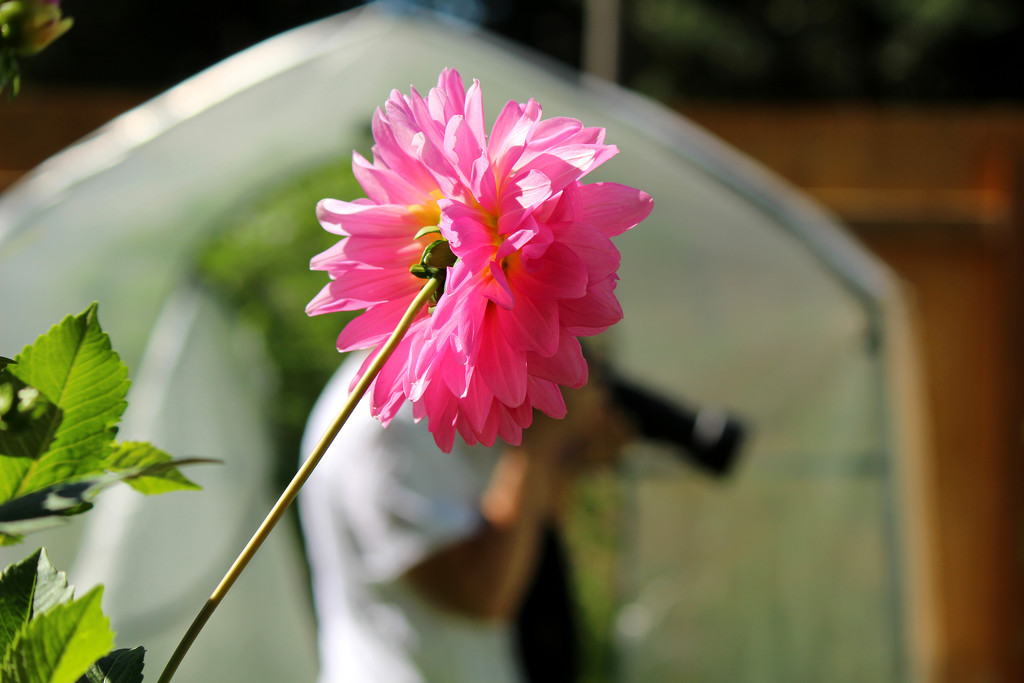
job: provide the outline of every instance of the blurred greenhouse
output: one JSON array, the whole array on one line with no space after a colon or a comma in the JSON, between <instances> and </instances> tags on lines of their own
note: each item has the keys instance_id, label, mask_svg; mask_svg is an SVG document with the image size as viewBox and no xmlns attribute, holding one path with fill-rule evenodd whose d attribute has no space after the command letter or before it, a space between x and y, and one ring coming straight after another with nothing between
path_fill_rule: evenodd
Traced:
<instances>
[{"instance_id":1,"label":"blurred greenhouse","mask_svg":"<svg viewBox=\"0 0 1024 683\"><path fill-rule=\"evenodd\" d=\"M269 506L282 474L299 456L286 448L337 358L331 347L341 319L305 320L300 307L322 284L306 263L325 243L311 211L317 197L356 195L346 167L352 148L366 151L368 117L393 88L429 88L444 65L482 82L490 116L507 100L538 99L548 115L567 115L604 128L622 152L596 175L642 188L656 199L651 219L618 241L623 257L618 291L627 317L606 342L613 364L629 376L681 401L727 407L748 421L753 436L727 480L714 481L653 447L637 446L618 479L599 481L583 500L574 547L605 570L580 586L602 668L591 672L591 681L912 681L929 679L929 593L921 543L921 399L907 311L894 278L815 203L673 112L625 89L572 71L480 30L423 12L392 13L376 7L342 14L282 34L220 63L133 110L42 165L0 197L0 292L4 292L0 353L11 355L56 321L98 299L104 327L134 375L122 435L150 440L175 455L221 458L225 465L189 471L205 491L142 501L129 490L107 492L87 520L37 538L78 585L106 584L105 605L122 646L146 644L149 662L164 662L187 624ZM183 680L312 680L315 674L313 621L297 529L282 527L219 611L181 669ZM665 3L644 1L632 6L648 23L664 10L666 26L684 26L696 12L728 36L742 29L709 4L689 3L683 16ZM626 64L623 73L652 92L680 86ZM769 3L779 15L818 16L815 3ZM24 554L17 548L0 552L5 564Z\"/></svg>"}]
</instances>

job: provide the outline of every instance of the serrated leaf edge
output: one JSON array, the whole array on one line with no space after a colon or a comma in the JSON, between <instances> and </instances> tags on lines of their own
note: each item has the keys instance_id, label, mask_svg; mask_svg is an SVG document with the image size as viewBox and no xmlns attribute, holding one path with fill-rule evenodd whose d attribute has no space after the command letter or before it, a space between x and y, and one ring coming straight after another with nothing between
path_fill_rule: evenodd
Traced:
<instances>
[{"instance_id":1,"label":"serrated leaf edge","mask_svg":"<svg viewBox=\"0 0 1024 683\"><path fill-rule=\"evenodd\" d=\"M12 641L10 646L3 656L3 660L0 664L0 674L7 674L15 667L14 659L19 653L19 644L29 635L29 631L41 620L49 618L56 618L58 609L69 609L87 602L75 623L68 637L64 639L54 667L54 672L59 671L61 661L66 654L68 646L80 629L82 621L93 603L101 604L103 585L98 585L80 598L69 602L65 602L57 605L43 614L35 616L23 625ZM109 618L100 610L100 614L105 628L110 631ZM107 651L113 646L113 633L110 632L110 641ZM79 672L75 680L87 671L88 667ZM20 683L22 682L15 678L8 683ZM7 683L9 679L5 676L2 680Z\"/></svg>"}]
</instances>

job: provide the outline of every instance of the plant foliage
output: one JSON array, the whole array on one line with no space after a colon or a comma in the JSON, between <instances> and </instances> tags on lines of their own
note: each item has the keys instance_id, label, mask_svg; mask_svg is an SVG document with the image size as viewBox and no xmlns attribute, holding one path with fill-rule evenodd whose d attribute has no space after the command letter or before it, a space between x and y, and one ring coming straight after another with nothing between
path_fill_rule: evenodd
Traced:
<instances>
[{"instance_id":1,"label":"plant foliage","mask_svg":"<svg viewBox=\"0 0 1024 683\"><path fill-rule=\"evenodd\" d=\"M65 574L52 566L44 550L40 549L24 560L7 568L0 579L0 680L16 683L134 683L141 680L143 649L109 653L115 637L100 608L102 587L95 588L76 600L73 587L68 585Z\"/></svg>"},{"instance_id":2,"label":"plant foliage","mask_svg":"<svg viewBox=\"0 0 1024 683\"><path fill-rule=\"evenodd\" d=\"M105 487L121 480L145 495L199 488L180 473L178 465L206 462L198 459L174 459L148 442L115 442L118 423L126 407L127 371L99 324L96 303L79 315L65 318L12 359L0 356L0 545L20 541L23 534L45 528L91 508L91 499ZM143 679L144 648L112 650L114 635L100 605L103 587L97 587L76 600L63 572L54 569L42 548L24 560L8 567L0 577L0 681L15 683L139 683Z\"/></svg>"},{"instance_id":3,"label":"plant foliage","mask_svg":"<svg viewBox=\"0 0 1024 683\"><path fill-rule=\"evenodd\" d=\"M127 371L99 324L95 303L78 316L69 316L20 352L15 359L0 358L0 545L19 541L23 534L63 522L69 516L88 510L96 493L114 482L123 481L144 494L199 488L180 473L176 466L198 460L175 460L150 444L138 442L116 443L117 425L125 408L128 386Z\"/></svg>"}]
</instances>

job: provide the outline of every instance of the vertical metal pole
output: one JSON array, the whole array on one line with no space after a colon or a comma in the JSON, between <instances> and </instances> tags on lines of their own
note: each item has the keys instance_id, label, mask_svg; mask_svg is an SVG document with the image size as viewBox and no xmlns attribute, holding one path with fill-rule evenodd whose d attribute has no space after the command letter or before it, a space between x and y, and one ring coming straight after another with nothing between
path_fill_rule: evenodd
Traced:
<instances>
[{"instance_id":1,"label":"vertical metal pole","mask_svg":"<svg viewBox=\"0 0 1024 683\"><path fill-rule=\"evenodd\" d=\"M583 71L613 82L618 81L620 42L620 0L586 0L584 6L584 17L582 57Z\"/></svg>"}]
</instances>

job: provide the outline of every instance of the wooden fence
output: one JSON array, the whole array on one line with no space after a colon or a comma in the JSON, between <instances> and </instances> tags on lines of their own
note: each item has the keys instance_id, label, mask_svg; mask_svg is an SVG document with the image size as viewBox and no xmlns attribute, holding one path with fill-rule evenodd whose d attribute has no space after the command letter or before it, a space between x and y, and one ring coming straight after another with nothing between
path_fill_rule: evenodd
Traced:
<instances>
[{"instance_id":1,"label":"wooden fence","mask_svg":"<svg viewBox=\"0 0 1024 683\"><path fill-rule=\"evenodd\" d=\"M937 619L934 667L938 681L1024 681L1024 615L1021 582L1024 566L1024 513L1019 492L1024 475L1024 226L1024 108L936 109L842 105L786 107L687 104L679 107L684 114L804 189L844 220L867 247L886 262L905 281L919 321L933 441L928 468L931 582Z\"/></svg>"}]
</instances>

